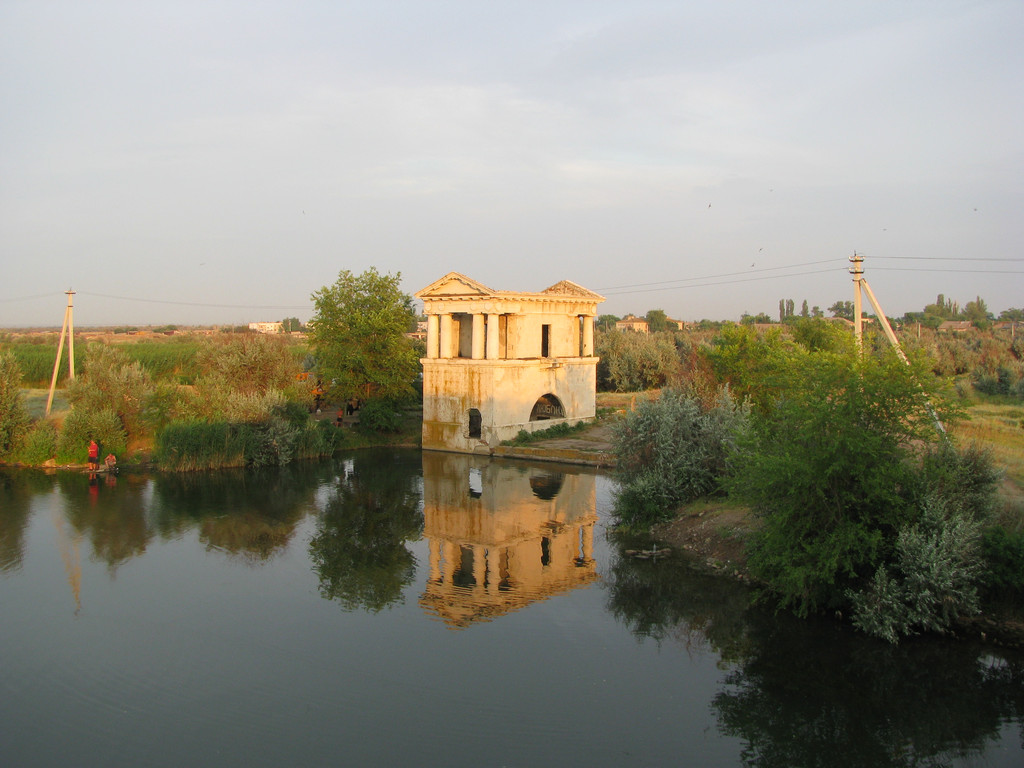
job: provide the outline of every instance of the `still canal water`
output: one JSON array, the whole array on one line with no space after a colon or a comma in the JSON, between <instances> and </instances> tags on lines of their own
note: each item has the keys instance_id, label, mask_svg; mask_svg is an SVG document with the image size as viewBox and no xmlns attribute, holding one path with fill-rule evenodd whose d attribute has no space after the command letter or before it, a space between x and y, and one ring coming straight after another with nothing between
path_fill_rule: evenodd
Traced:
<instances>
[{"instance_id":1,"label":"still canal water","mask_svg":"<svg viewBox=\"0 0 1024 768\"><path fill-rule=\"evenodd\" d=\"M274 472L90 477L76 472L0 471L0 764L7 766L283 766L287 765L448 766L812 766L1024 766L1024 659L974 644L929 639L891 648L829 623L800 622L752 609L743 586L694 573L683 560L647 561L624 557L606 535L612 481L604 475L570 467L499 462L415 451L369 451Z\"/></svg>"}]
</instances>

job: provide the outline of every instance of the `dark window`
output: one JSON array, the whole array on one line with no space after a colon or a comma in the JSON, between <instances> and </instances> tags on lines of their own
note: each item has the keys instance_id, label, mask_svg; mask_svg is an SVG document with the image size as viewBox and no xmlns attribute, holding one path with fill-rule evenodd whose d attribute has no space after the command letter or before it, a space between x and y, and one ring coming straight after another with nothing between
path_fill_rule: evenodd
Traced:
<instances>
[{"instance_id":1,"label":"dark window","mask_svg":"<svg viewBox=\"0 0 1024 768\"><path fill-rule=\"evenodd\" d=\"M468 433L468 437L477 439L481 438L482 432L482 419L481 412L477 409L474 408L469 410Z\"/></svg>"},{"instance_id":2,"label":"dark window","mask_svg":"<svg viewBox=\"0 0 1024 768\"><path fill-rule=\"evenodd\" d=\"M545 323L542 327L541 352L541 357L550 357L550 330L551 326Z\"/></svg>"}]
</instances>

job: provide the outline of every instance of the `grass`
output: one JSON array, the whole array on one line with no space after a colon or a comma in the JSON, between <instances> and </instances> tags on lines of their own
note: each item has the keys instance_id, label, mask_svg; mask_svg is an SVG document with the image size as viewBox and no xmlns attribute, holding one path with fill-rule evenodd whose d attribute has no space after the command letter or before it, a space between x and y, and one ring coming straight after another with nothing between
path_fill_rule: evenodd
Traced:
<instances>
[{"instance_id":1,"label":"grass","mask_svg":"<svg viewBox=\"0 0 1024 768\"><path fill-rule=\"evenodd\" d=\"M46 389L21 389L21 401L32 420L38 420L45 417L46 405L50 390ZM57 389L54 394L54 398L51 408L51 415L70 411L70 407L62 389Z\"/></svg>"},{"instance_id":2,"label":"grass","mask_svg":"<svg viewBox=\"0 0 1024 768\"><path fill-rule=\"evenodd\" d=\"M1019 401L1009 403L996 401L994 397L969 405L968 412L969 419L954 425L950 431L961 442L974 442L991 450L994 464L1006 473L999 491L998 523L1010 531L1024 531L1024 408Z\"/></svg>"},{"instance_id":3,"label":"grass","mask_svg":"<svg viewBox=\"0 0 1024 768\"><path fill-rule=\"evenodd\" d=\"M960 441L975 442L991 448L995 463L1006 471L1007 478L1024 491L1024 409L1019 405L1000 405L988 403L981 403L970 407L968 411L970 419L954 426L952 432Z\"/></svg>"}]
</instances>

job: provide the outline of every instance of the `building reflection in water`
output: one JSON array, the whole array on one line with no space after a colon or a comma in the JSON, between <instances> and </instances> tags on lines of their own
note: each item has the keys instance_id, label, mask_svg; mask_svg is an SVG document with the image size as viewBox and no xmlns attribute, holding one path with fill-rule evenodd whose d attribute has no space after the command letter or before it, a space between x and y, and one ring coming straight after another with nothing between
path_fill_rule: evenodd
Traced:
<instances>
[{"instance_id":1,"label":"building reflection in water","mask_svg":"<svg viewBox=\"0 0 1024 768\"><path fill-rule=\"evenodd\" d=\"M597 520L595 475L582 469L566 473L558 465L495 461L469 455L423 451L424 498L424 534L429 544L429 577L419 604L455 630L511 612L538 600L588 584L598 578L593 553L594 526Z\"/></svg>"}]
</instances>

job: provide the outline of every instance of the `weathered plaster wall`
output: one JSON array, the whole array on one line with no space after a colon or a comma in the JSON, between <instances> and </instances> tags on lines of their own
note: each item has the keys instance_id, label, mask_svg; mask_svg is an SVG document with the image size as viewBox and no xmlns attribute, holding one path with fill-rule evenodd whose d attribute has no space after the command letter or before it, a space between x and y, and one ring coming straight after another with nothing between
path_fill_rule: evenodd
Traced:
<instances>
[{"instance_id":1,"label":"weathered plaster wall","mask_svg":"<svg viewBox=\"0 0 1024 768\"><path fill-rule=\"evenodd\" d=\"M514 438L522 428L529 432L564 422L574 424L594 417L596 410L596 358L563 358L542 364L534 360L505 360L423 359L424 377L423 447L471 452L488 450L504 440ZM530 422L530 414L538 399L547 394L554 394L563 404L565 418ZM468 438L470 408L479 409L482 418L480 438Z\"/></svg>"}]
</instances>

